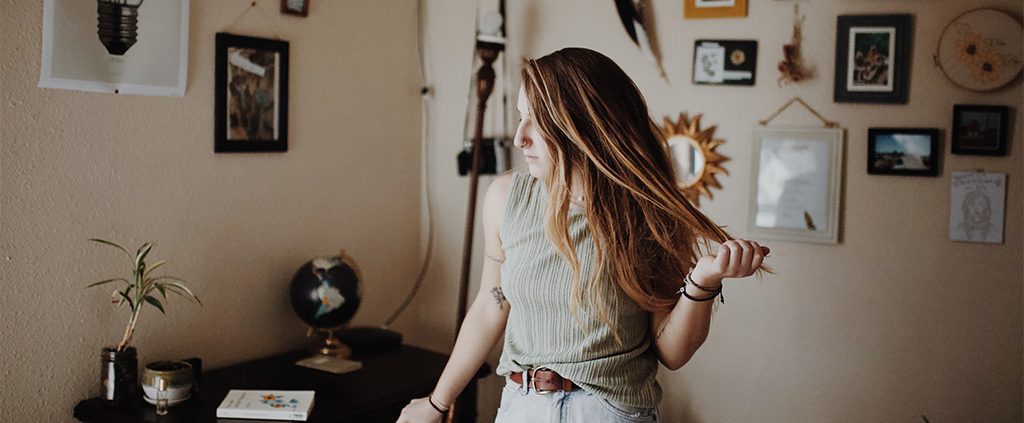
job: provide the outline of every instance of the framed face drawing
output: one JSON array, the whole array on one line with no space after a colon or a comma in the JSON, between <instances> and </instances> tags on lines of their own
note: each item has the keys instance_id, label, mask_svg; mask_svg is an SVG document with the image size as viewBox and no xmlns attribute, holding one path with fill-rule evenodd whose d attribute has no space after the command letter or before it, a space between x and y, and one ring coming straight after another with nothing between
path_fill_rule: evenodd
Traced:
<instances>
[{"instance_id":1,"label":"framed face drawing","mask_svg":"<svg viewBox=\"0 0 1024 423\"><path fill-rule=\"evenodd\" d=\"M1006 173L953 172L951 178L949 237L951 241L1003 244L1003 228L1005 211Z\"/></svg>"}]
</instances>

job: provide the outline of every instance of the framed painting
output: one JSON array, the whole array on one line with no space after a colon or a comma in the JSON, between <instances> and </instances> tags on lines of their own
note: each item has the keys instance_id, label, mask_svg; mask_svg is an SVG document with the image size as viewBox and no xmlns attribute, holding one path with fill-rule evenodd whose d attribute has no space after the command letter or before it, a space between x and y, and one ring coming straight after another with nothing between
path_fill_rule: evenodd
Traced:
<instances>
[{"instance_id":1,"label":"framed painting","mask_svg":"<svg viewBox=\"0 0 1024 423\"><path fill-rule=\"evenodd\" d=\"M216 33L215 115L215 152L287 151L288 82L288 66L289 44L285 41Z\"/></svg>"},{"instance_id":2,"label":"framed painting","mask_svg":"<svg viewBox=\"0 0 1024 423\"><path fill-rule=\"evenodd\" d=\"M684 19L715 18L741 18L747 16L747 0L684 0Z\"/></svg>"},{"instance_id":3,"label":"framed painting","mask_svg":"<svg viewBox=\"0 0 1024 423\"><path fill-rule=\"evenodd\" d=\"M1009 114L1009 108L1005 106L959 105L954 105L953 122L953 133L951 137L951 150L953 154L968 155L1003 156L1007 154Z\"/></svg>"},{"instance_id":4,"label":"framed painting","mask_svg":"<svg viewBox=\"0 0 1024 423\"><path fill-rule=\"evenodd\" d=\"M803 127L760 127L754 130L753 142L754 146L752 177L748 218L749 232L752 237L793 241L835 244L839 242L839 225L843 154L843 130L833 128Z\"/></svg>"},{"instance_id":5,"label":"framed painting","mask_svg":"<svg viewBox=\"0 0 1024 423\"><path fill-rule=\"evenodd\" d=\"M309 0L280 0L281 6L281 13L304 17L308 16Z\"/></svg>"},{"instance_id":6,"label":"framed painting","mask_svg":"<svg viewBox=\"0 0 1024 423\"><path fill-rule=\"evenodd\" d=\"M895 103L906 104L908 96L908 84L911 55L911 33L912 19L911 15L847 15L838 17L834 94L834 101L856 103Z\"/></svg>"}]
</instances>

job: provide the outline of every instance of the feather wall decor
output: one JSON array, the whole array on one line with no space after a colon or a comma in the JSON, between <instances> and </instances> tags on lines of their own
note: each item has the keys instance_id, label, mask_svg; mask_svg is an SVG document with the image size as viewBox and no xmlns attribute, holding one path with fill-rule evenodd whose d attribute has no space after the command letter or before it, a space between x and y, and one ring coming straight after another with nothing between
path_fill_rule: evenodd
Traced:
<instances>
[{"instance_id":1,"label":"feather wall decor","mask_svg":"<svg viewBox=\"0 0 1024 423\"><path fill-rule=\"evenodd\" d=\"M652 40L648 35L650 27L646 22L646 0L615 0L617 11L624 27L631 39L642 51L656 67L661 77L667 82L669 81L660 61L652 46Z\"/></svg>"}]
</instances>

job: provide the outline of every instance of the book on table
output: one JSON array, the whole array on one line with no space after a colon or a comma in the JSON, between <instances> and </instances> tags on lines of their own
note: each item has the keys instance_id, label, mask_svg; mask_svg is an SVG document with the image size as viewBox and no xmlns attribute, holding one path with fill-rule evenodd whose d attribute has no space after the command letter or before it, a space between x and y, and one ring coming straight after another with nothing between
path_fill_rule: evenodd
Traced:
<instances>
[{"instance_id":1,"label":"book on table","mask_svg":"<svg viewBox=\"0 0 1024 423\"><path fill-rule=\"evenodd\" d=\"M315 391L283 390L230 390L217 409L217 418L224 418L261 419L276 420L306 421L313 406Z\"/></svg>"}]
</instances>

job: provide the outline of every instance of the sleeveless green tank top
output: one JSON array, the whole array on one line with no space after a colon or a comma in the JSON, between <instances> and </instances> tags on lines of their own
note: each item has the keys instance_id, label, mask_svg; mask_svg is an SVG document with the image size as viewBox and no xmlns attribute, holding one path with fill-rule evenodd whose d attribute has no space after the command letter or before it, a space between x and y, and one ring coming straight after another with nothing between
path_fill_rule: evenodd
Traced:
<instances>
[{"instance_id":1,"label":"sleeveless green tank top","mask_svg":"<svg viewBox=\"0 0 1024 423\"><path fill-rule=\"evenodd\" d=\"M608 310L608 318L617 324L621 342L617 341L610 328L599 320L599 313L582 300L575 317L570 310L572 291L572 268L557 251L545 232L544 215L549 196L542 182L528 174L516 173L513 178L500 234L506 259L501 268L501 288L510 306L503 347L497 371L501 375L542 367L548 368L571 380L584 389L602 398L635 407L657 407L661 398L661 389L656 380L658 361L650 339L649 314L625 294L617 284L606 280L596 286L592 279L594 272L594 246L584 212L570 209L569 230L580 264L582 290L602 289Z\"/></svg>"}]
</instances>

